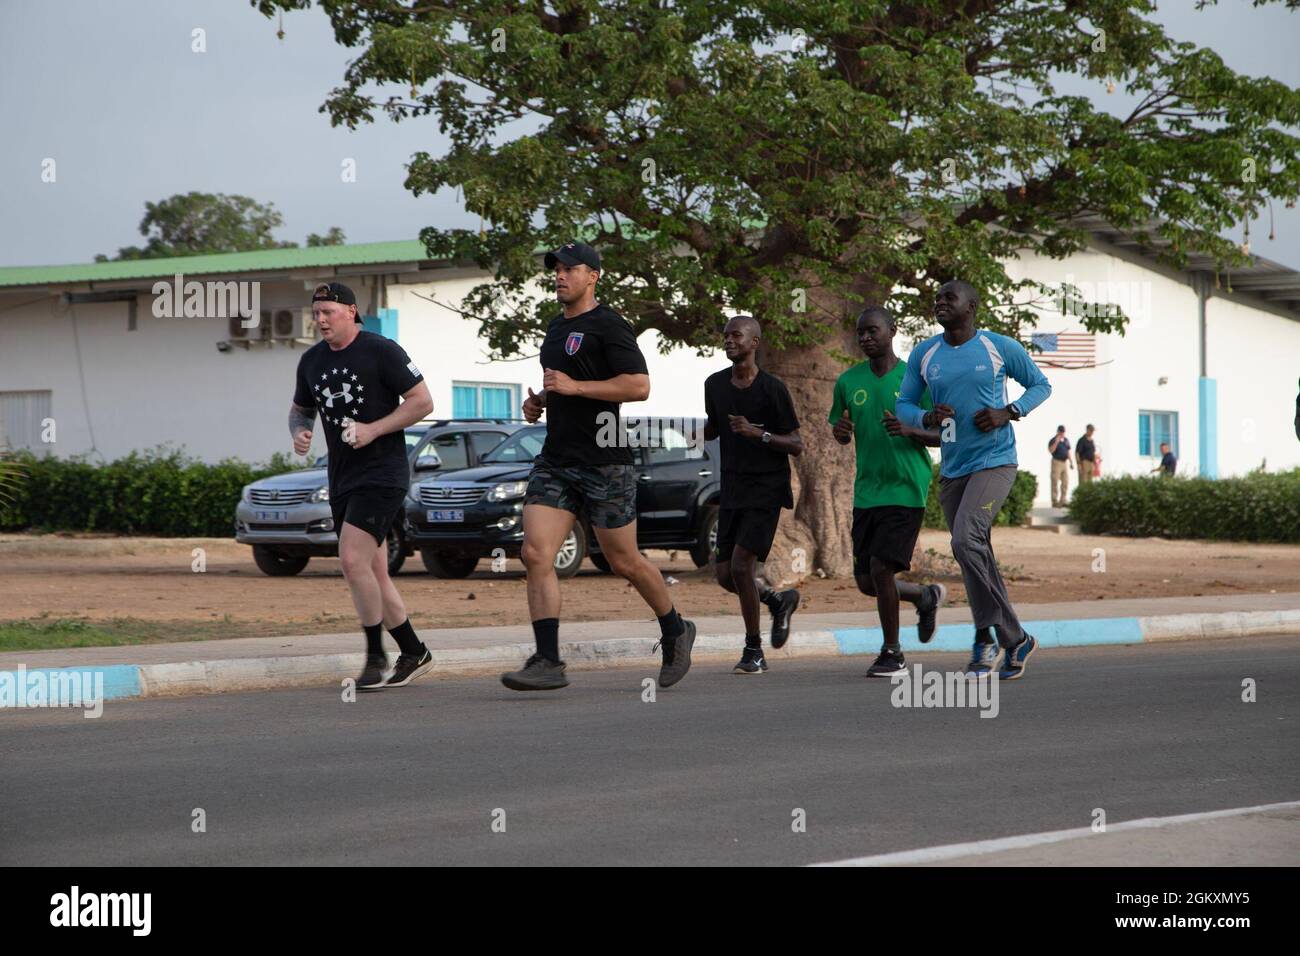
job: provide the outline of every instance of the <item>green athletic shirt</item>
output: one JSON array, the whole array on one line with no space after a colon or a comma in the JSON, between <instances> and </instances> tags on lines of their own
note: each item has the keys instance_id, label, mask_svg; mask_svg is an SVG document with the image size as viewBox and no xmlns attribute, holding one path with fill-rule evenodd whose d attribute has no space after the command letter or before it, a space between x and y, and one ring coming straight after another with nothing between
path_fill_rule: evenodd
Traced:
<instances>
[{"instance_id":1,"label":"green athletic shirt","mask_svg":"<svg viewBox=\"0 0 1300 956\"><path fill-rule=\"evenodd\" d=\"M856 470L854 489L854 508L869 508L889 505L916 508L925 508L932 469L931 459L927 450L908 437L891 437L882 423L885 409L895 414L895 404L908 364L901 360L884 377L877 377L871 370L869 361L864 361L845 371L835 382L832 405L828 420L833 425L848 407L854 427ZM927 389L921 397L921 407L928 409L933 406Z\"/></svg>"}]
</instances>

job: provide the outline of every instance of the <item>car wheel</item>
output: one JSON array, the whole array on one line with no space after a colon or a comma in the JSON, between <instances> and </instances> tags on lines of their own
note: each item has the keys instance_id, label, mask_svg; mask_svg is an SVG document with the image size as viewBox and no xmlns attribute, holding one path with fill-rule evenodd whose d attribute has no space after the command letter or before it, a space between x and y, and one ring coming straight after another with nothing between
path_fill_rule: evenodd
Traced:
<instances>
[{"instance_id":1,"label":"car wheel","mask_svg":"<svg viewBox=\"0 0 1300 956\"><path fill-rule=\"evenodd\" d=\"M387 554L388 574L392 576L397 575L404 564L406 556L405 549L405 543L400 531L395 527L389 529L387 540Z\"/></svg>"},{"instance_id":2,"label":"car wheel","mask_svg":"<svg viewBox=\"0 0 1300 956\"><path fill-rule=\"evenodd\" d=\"M696 567L701 568L712 564L716 551L718 527L718 508L714 506L708 506L701 524L696 543L691 550L691 557Z\"/></svg>"},{"instance_id":3,"label":"car wheel","mask_svg":"<svg viewBox=\"0 0 1300 956\"><path fill-rule=\"evenodd\" d=\"M587 552L585 529L580 523L576 523L562 543L555 560L556 575L561 578L568 578L576 575Z\"/></svg>"},{"instance_id":4,"label":"car wheel","mask_svg":"<svg viewBox=\"0 0 1300 956\"><path fill-rule=\"evenodd\" d=\"M309 556L288 554L273 549L265 545L254 545L252 549L255 562L259 569L265 574L271 576L291 576L300 573L307 565L310 560Z\"/></svg>"},{"instance_id":5,"label":"car wheel","mask_svg":"<svg viewBox=\"0 0 1300 956\"><path fill-rule=\"evenodd\" d=\"M478 555L461 552L442 551L430 548L421 549L421 558L428 572L437 578L466 578L475 570L479 560Z\"/></svg>"},{"instance_id":6,"label":"car wheel","mask_svg":"<svg viewBox=\"0 0 1300 956\"><path fill-rule=\"evenodd\" d=\"M612 568L607 558L601 553L592 552L588 555L589 559L594 566L603 573L607 574L612 573Z\"/></svg>"}]
</instances>

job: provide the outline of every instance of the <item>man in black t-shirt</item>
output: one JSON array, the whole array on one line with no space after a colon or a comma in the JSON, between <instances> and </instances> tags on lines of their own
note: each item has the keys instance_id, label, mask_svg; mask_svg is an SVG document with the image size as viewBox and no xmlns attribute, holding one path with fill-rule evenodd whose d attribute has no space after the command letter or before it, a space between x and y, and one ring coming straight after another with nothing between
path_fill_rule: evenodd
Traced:
<instances>
[{"instance_id":1,"label":"man in black t-shirt","mask_svg":"<svg viewBox=\"0 0 1300 956\"><path fill-rule=\"evenodd\" d=\"M755 564L768 558L782 508L793 508L789 456L801 454L802 444L792 400L783 381L758 368L754 358L762 336L758 321L749 315L732 317L724 327L723 346L733 366L710 375L705 383L706 440L719 439L722 471L715 572L719 585L738 595L746 631L745 647L734 673L759 675L768 669L761 645L759 601L767 605L772 615L771 646L780 649L787 641L791 618L801 599L797 590L775 591L765 584L760 587L755 577Z\"/></svg>"},{"instance_id":2,"label":"man in black t-shirt","mask_svg":"<svg viewBox=\"0 0 1300 956\"><path fill-rule=\"evenodd\" d=\"M354 292L340 282L320 285L313 295L313 313L322 341L308 349L301 358L288 422L296 454L308 454L315 419L320 413L327 443L329 498L342 566L367 642L366 662L356 688L365 691L404 686L432 668L432 657L412 628L404 604L388 574L386 538L402 510L410 479L404 429L426 417L434 408L427 384L403 348L392 340L360 329ZM392 674L385 680L388 662L381 639L385 625L402 650Z\"/></svg>"},{"instance_id":3,"label":"man in black t-shirt","mask_svg":"<svg viewBox=\"0 0 1300 956\"><path fill-rule=\"evenodd\" d=\"M650 385L647 367L631 326L619 314L596 302L595 289L602 265L598 252L584 243L572 242L545 256L546 269L553 270L562 311L550 324L539 353L544 373L542 394L530 391L522 412L530 423L547 413L547 438L531 472L524 501L522 559L526 567L528 601L537 650L521 670L501 675L504 684L514 690L549 690L568 686L558 648L560 590L553 562L570 530L585 534L579 515L590 525L613 572L629 580L659 619L663 654L659 686L671 687L688 672L696 625L679 617L660 572L638 550L636 528L636 475L626 433L619 419L619 403L647 399Z\"/></svg>"}]
</instances>

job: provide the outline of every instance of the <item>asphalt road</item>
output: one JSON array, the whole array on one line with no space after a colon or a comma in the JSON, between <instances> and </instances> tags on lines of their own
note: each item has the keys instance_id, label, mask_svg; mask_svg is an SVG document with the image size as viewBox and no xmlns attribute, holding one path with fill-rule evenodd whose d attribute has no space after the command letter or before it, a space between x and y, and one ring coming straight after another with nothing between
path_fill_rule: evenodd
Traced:
<instances>
[{"instance_id":1,"label":"asphalt road","mask_svg":"<svg viewBox=\"0 0 1300 956\"><path fill-rule=\"evenodd\" d=\"M980 718L977 709L894 708L890 682L863 680L866 658L783 662L762 678L734 677L723 664L699 664L681 685L643 703L641 683L654 666L574 673L568 690L546 695L516 695L489 678L430 680L345 703L333 688L107 703L100 719L84 719L79 711L35 710L0 712L0 864L801 864L1090 825L1096 807L1112 822L1300 799L1300 639L1279 638L1039 651L1025 680L1001 687L996 719ZM958 668L964 659L953 655L913 656L925 668ZM1242 702L1242 679L1256 680L1257 702ZM795 810L803 810L806 832L794 832ZM202 809L206 832L193 832L196 809Z\"/></svg>"}]
</instances>

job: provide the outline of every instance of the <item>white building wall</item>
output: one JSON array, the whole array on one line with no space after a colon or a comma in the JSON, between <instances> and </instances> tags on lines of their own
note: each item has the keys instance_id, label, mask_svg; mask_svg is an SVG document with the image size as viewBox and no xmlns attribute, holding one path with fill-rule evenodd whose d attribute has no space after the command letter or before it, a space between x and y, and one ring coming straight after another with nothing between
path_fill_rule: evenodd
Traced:
<instances>
[{"instance_id":1,"label":"white building wall","mask_svg":"<svg viewBox=\"0 0 1300 956\"><path fill-rule=\"evenodd\" d=\"M167 442L209 462L232 456L249 461L265 461L274 451L290 452L286 422L297 363L303 349L277 345L220 353L215 344L227 338L226 319L156 318L142 299L135 331L128 330L127 303L75 305L76 335L74 339L74 311L49 299L0 314L0 391L51 390L57 441L48 450L59 457L86 454L94 448L108 461ZM79 371L76 343L79 339L81 360Z\"/></svg>"},{"instance_id":2,"label":"white building wall","mask_svg":"<svg viewBox=\"0 0 1300 956\"><path fill-rule=\"evenodd\" d=\"M1207 373L1217 381L1218 405L1217 425L1219 473L1221 477L1244 474L1266 461L1269 471L1300 467L1300 444L1294 433L1295 404L1300 367L1300 322L1253 309L1213 296L1207 304Z\"/></svg>"}]
</instances>

